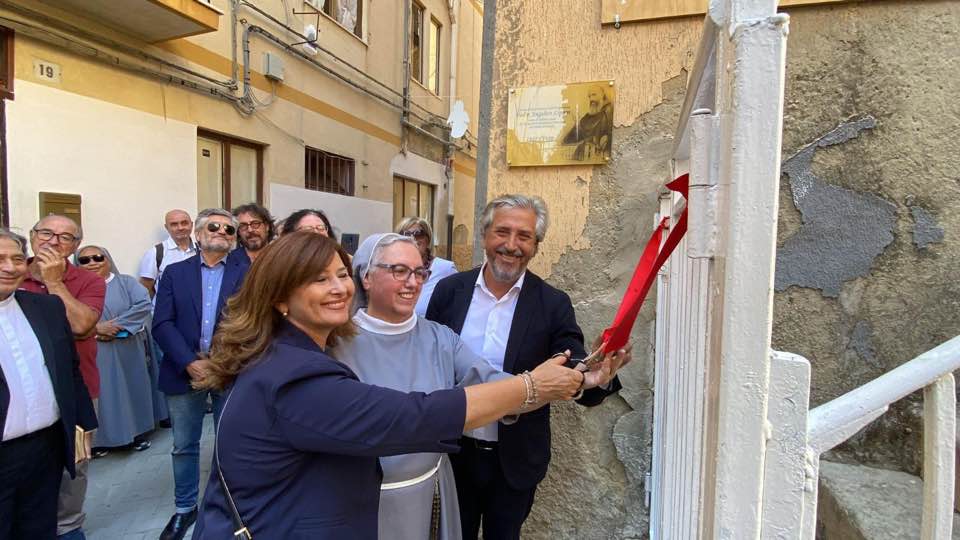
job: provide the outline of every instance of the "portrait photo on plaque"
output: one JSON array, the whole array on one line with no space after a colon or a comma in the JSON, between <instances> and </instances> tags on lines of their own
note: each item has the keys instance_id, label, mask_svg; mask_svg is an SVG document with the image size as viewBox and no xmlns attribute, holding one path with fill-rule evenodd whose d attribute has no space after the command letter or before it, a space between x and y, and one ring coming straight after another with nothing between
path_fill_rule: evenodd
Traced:
<instances>
[{"instance_id":1,"label":"portrait photo on plaque","mask_svg":"<svg viewBox=\"0 0 960 540\"><path fill-rule=\"evenodd\" d=\"M548 166L605 164L611 158L615 89L613 81L605 80L559 85L510 89L508 105L507 166Z\"/></svg>"}]
</instances>

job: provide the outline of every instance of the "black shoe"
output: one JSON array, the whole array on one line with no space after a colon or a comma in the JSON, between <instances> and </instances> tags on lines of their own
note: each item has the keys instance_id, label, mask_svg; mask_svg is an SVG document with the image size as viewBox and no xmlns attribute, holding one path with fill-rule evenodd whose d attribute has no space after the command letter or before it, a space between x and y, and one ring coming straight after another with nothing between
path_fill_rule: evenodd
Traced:
<instances>
[{"instance_id":1,"label":"black shoe","mask_svg":"<svg viewBox=\"0 0 960 540\"><path fill-rule=\"evenodd\" d=\"M151 446L151 441L144 439L135 442L131 448L136 451L140 452L149 449Z\"/></svg>"},{"instance_id":2,"label":"black shoe","mask_svg":"<svg viewBox=\"0 0 960 540\"><path fill-rule=\"evenodd\" d=\"M194 509L187 513L177 513L172 516L161 534L158 540L182 540L187 531L196 520L198 511L195 506Z\"/></svg>"}]
</instances>

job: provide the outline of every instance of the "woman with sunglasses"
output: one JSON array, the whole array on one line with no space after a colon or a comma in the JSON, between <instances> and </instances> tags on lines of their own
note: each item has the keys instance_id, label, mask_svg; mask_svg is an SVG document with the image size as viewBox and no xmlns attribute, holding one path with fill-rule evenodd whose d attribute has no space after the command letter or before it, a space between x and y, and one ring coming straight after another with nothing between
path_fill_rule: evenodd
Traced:
<instances>
[{"instance_id":1,"label":"woman with sunglasses","mask_svg":"<svg viewBox=\"0 0 960 540\"><path fill-rule=\"evenodd\" d=\"M150 447L150 442L141 436L154 428L153 392L147 357L147 340L146 327L149 321L152 307L147 291L134 277L119 273L108 251L104 248L90 245L80 249L74 262L82 268L97 274L106 281L106 295L100 321L96 324L97 362L101 382L98 406L100 423L93 442L95 459L107 455L107 449L132 445L133 450L142 451Z\"/></svg>"},{"instance_id":2,"label":"woman with sunglasses","mask_svg":"<svg viewBox=\"0 0 960 540\"><path fill-rule=\"evenodd\" d=\"M329 355L356 331L350 319L350 307L355 291L345 251L331 239L312 233L298 232L285 235L267 247L252 265L239 293L228 301L227 312L214 339L207 370L199 386L216 390L230 388L220 416L213 467L193 539L227 539L244 528L257 540L309 538L377 539L377 515L382 473L376 457L411 453L455 451L461 433L515 411L536 408L551 400L571 398L584 378L581 373L561 367L562 358L545 363L532 372L486 384L429 392L402 392L362 383L351 369Z\"/></svg>"},{"instance_id":3,"label":"woman with sunglasses","mask_svg":"<svg viewBox=\"0 0 960 540\"><path fill-rule=\"evenodd\" d=\"M396 232L402 235L413 238L423 260L423 265L430 269L429 278L423 283L419 299L416 304L415 313L421 317L425 316L428 305L436 284L445 277L455 274L457 270L453 262L433 255L433 232L428 222L420 217L405 217L398 226Z\"/></svg>"}]
</instances>

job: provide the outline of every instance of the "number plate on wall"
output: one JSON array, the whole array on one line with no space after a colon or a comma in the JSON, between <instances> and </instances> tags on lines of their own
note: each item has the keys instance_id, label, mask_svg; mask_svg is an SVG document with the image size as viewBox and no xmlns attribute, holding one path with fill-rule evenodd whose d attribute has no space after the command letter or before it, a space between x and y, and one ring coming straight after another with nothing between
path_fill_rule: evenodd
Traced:
<instances>
[{"instance_id":1,"label":"number plate on wall","mask_svg":"<svg viewBox=\"0 0 960 540\"><path fill-rule=\"evenodd\" d=\"M61 81L61 66L44 60L34 59L33 65L34 67L34 76L40 80L46 82L57 83L58 85Z\"/></svg>"}]
</instances>

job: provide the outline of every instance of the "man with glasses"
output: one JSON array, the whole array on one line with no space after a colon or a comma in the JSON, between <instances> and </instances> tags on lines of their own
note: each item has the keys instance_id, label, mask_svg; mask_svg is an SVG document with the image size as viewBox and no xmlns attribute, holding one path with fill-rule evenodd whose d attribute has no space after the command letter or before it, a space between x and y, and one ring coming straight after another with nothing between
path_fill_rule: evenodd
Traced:
<instances>
[{"instance_id":1,"label":"man with glasses","mask_svg":"<svg viewBox=\"0 0 960 540\"><path fill-rule=\"evenodd\" d=\"M164 227L168 233L168 238L162 242L148 249L141 258L138 275L140 283L147 289L151 297L155 296L156 288L164 269L168 266L196 255L196 249L191 235L193 223L188 213L183 210L175 209L166 213L164 220Z\"/></svg>"},{"instance_id":2,"label":"man with glasses","mask_svg":"<svg viewBox=\"0 0 960 540\"><path fill-rule=\"evenodd\" d=\"M79 247L83 235L80 226L69 217L57 215L50 215L40 219L30 232L29 239L34 257L28 261L28 273L20 288L35 293L56 295L62 300L74 337L79 359L79 368L94 404L99 396L99 375L96 363L97 349L95 338L95 328L102 312L107 285L100 276L72 265L68 259ZM87 485L87 462L77 464L76 476L72 480L65 471L60 488L58 516L58 535L67 538L83 538L82 526L85 516L83 508Z\"/></svg>"},{"instance_id":3,"label":"man with glasses","mask_svg":"<svg viewBox=\"0 0 960 540\"><path fill-rule=\"evenodd\" d=\"M238 258L248 266L276 236L273 218L267 209L257 203L249 203L235 208L232 213L238 222L238 238L240 247L231 252L229 258Z\"/></svg>"},{"instance_id":4,"label":"man with glasses","mask_svg":"<svg viewBox=\"0 0 960 540\"><path fill-rule=\"evenodd\" d=\"M208 396L212 399L216 422L223 402L219 393L192 390L191 382L202 377L208 363L206 359L219 318L226 300L238 290L249 267L236 260L228 260L228 255L235 246L238 222L230 212L220 208L202 210L197 217L194 233L199 245L199 254L166 268L160 280L155 301L153 334L163 353L159 379L160 390L166 394L173 433L172 461L174 474L176 511L160 536L160 540L180 540L196 519L199 482L199 450Z\"/></svg>"}]
</instances>

